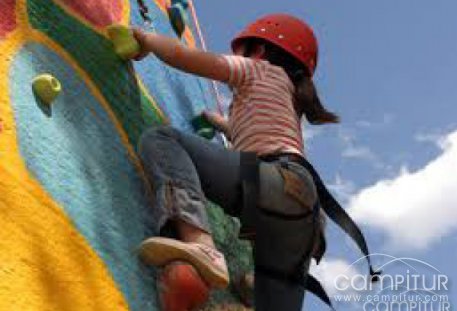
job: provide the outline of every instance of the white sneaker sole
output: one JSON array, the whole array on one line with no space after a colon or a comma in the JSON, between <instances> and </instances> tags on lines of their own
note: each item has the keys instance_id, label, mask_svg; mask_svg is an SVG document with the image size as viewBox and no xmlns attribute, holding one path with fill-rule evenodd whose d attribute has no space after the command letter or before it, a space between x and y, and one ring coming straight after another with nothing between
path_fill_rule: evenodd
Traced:
<instances>
[{"instance_id":1,"label":"white sneaker sole","mask_svg":"<svg viewBox=\"0 0 457 311\"><path fill-rule=\"evenodd\" d=\"M204 256L202 256L192 248L180 241L166 238L155 237L144 241L140 247L140 257L145 262L157 266L163 266L173 261L182 260L191 263L197 270L205 281L212 287L218 289L225 289L229 284L229 277L227 273L216 268L210 260Z\"/></svg>"}]
</instances>

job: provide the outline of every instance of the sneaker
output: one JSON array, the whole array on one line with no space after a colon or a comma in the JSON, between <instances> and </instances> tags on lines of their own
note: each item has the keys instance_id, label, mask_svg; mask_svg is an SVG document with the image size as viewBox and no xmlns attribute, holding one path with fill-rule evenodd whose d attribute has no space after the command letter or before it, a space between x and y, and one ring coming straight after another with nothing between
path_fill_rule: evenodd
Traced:
<instances>
[{"instance_id":1,"label":"sneaker","mask_svg":"<svg viewBox=\"0 0 457 311\"><path fill-rule=\"evenodd\" d=\"M215 249L206 245L195 243L188 243L173 239L160 237L154 237L144 241L141 245L140 250L140 257L147 263L157 266L163 266L171 262L178 260L189 262L194 266L205 281L212 287L218 289L225 289L229 283L229 276L225 260L224 255Z\"/></svg>"}]
</instances>

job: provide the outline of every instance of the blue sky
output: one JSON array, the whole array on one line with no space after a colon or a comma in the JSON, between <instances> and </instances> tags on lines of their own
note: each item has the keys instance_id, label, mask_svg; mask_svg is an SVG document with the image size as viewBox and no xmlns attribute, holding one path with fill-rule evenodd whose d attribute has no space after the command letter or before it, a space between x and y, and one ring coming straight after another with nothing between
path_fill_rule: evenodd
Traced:
<instances>
[{"instance_id":1,"label":"blue sky","mask_svg":"<svg viewBox=\"0 0 457 311\"><path fill-rule=\"evenodd\" d=\"M326 106L341 115L342 123L336 126L306 127L307 154L333 191L348 208L349 212L362 224L373 252L383 253L398 257L411 257L429 263L448 276L451 282L457 279L457 271L453 266L457 256L457 180L454 176L457 172L457 136L452 134L457 132L457 88L455 84L457 72L457 2L453 0L402 0L366 1L358 0L332 1L324 0L294 1L290 0L274 1L204 1L194 0L210 51L227 53L231 38L247 24L263 14L275 12L287 12L306 19L314 28L320 43L320 58L315 81ZM330 272L336 273L359 257L356 248L341 234L330 225L329 240L330 247L325 264L314 272L326 283L331 279ZM361 304L338 303L340 310L363 310ZM457 288L451 286L445 293L453 303L457 303ZM404 272L400 266L390 265L384 271L390 274L400 274ZM308 310L325 310L324 306L316 304L312 298L307 301ZM385 263L387 259L377 258L377 264ZM432 278L433 271L422 272ZM360 273L366 271L365 266L359 266Z\"/></svg>"}]
</instances>

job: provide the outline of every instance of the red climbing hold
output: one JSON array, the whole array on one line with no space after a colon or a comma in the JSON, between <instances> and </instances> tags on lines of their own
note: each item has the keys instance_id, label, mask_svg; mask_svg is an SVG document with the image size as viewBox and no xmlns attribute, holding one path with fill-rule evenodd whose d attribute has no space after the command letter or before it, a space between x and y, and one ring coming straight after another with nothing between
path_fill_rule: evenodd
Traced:
<instances>
[{"instance_id":1,"label":"red climbing hold","mask_svg":"<svg viewBox=\"0 0 457 311\"><path fill-rule=\"evenodd\" d=\"M0 0L0 38L4 38L9 32L13 31L16 27L15 10L16 0Z\"/></svg>"},{"instance_id":2,"label":"red climbing hold","mask_svg":"<svg viewBox=\"0 0 457 311\"><path fill-rule=\"evenodd\" d=\"M111 24L121 22L122 18L123 10L123 0L63 0L63 3L66 5L77 14L95 26L100 27L105 27Z\"/></svg>"},{"instance_id":3,"label":"red climbing hold","mask_svg":"<svg viewBox=\"0 0 457 311\"><path fill-rule=\"evenodd\" d=\"M201 308L208 299L209 295L209 289L192 265L184 262L173 262L164 268L159 278L159 286L161 305L163 311L192 311Z\"/></svg>"}]
</instances>

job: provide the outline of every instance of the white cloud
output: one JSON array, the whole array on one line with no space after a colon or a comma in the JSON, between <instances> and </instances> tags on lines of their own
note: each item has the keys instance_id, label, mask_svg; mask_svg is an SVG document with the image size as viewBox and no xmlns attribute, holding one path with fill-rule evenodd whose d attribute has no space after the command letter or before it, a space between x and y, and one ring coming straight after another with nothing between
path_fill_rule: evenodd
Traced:
<instances>
[{"instance_id":1,"label":"white cloud","mask_svg":"<svg viewBox=\"0 0 457 311\"><path fill-rule=\"evenodd\" d=\"M442 148L442 154L421 169L415 172L410 172L405 168L393 179L379 181L374 185L364 189L350 199L348 211L357 221L381 230L385 232L389 239L390 246L403 249L424 249L432 243L438 241L457 229L457 130L443 139L437 139L436 143Z\"/></svg>"},{"instance_id":2,"label":"white cloud","mask_svg":"<svg viewBox=\"0 0 457 311\"><path fill-rule=\"evenodd\" d=\"M340 127L338 133L338 135L343 145L343 149L341 153L342 157L367 161L375 167L382 170L385 166L379 157L367 146L361 145L356 142L356 135L354 131L349 129Z\"/></svg>"},{"instance_id":3,"label":"white cloud","mask_svg":"<svg viewBox=\"0 0 457 311\"><path fill-rule=\"evenodd\" d=\"M418 142L423 143L432 143L442 149L444 149L447 142L447 137L444 137L442 133L436 132L431 132L429 133L420 133L416 135L415 135L414 139Z\"/></svg>"},{"instance_id":4,"label":"white cloud","mask_svg":"<svg viewBox=\"0 0 457 311\"><path fill-rule=\"evenodd\" d=\"M371 161L377 161L377 158L370 148L366 146L357 146L350 144L352 145L349 145L343 150L342 155L342 157L363 159Z\"/></svg>"},{"instance_id":5,"label":"white cloud","mask_svg":"<svg viewBox=\"0 0 457 311\"><path fill-rule=\"evenodd\" d=\"M380 129L384 128L388 126L393 122L395 118L392 114L387 113L382 116L382 120L377 121L373 121L361 120L356 122L356 126L363 128L370 129Z\"/></svg>"}]
</instances>

